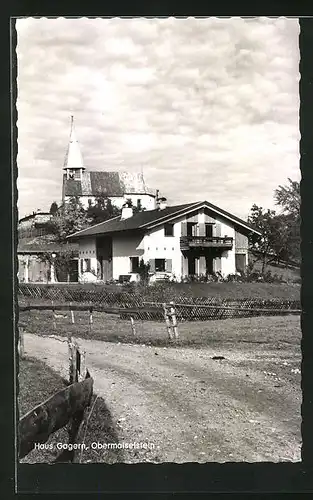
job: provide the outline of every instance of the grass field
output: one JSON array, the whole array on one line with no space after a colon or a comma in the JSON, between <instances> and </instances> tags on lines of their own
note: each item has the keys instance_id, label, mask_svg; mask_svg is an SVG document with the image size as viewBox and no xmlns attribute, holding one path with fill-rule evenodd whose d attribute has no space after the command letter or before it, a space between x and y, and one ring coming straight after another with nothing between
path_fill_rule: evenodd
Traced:
<instances>
[{"instance_id":1,"label":"grass field","mask_svg":"<svg viewBox=\"0 0 313 500\"><path fill-rule=\"evenodd\" d=\"M63 378L44 363L34 358L22 358L19 364L19 372L18 405L20 418L30 410L50 397L57 392L66 387L67 383ZM97 441L114 443L117 442L117 435L112 420L111 415L103 399L98 397L92 413L89 420L84 443L88 446L90 442ZM34 450L21 460L21 463L33 463L46 462L50 463L56 460L62 451L57 449L57 443L68 443L67 429L63 428L51 435L47 443L53 445L53 450ZM84 450L81 459L81 463L94 462L102 462L113 463L121 460L121 450L112 450L104 451L94 450L90 449ZM85 424L81 431L80 443L85 431ZM91 408L96 397L95 394L92 399Z\"/></svg>"},{"instance_id":2,"label":"grass field","mask_svg":"<svg viewBox=\"0 0 313 500\"><path fill-rule=\"evenodd\" d=\"M26 332L41 335L57 335L66 337L69 333L74 336L91 340L101 340L111 342L132 343L159 346L166 346L171 345L168 340L166 327L164 322L146 321L135 321L136 335L132 333L130 321L120 319L118 315L112 315L104 313L94 313L92 328L89 324L89 312L75 312L75 325L71 324L70 314L66 313L55 320L55 329L53 325L53 313L49 311L30 311L20 313L20 323ZM175 345L180 346L203 346L222 341L233 342L260 342L293 341L294 335L299 341L300 323L300 316L287 316L273 317L240 318L221 320L182 322L178 324L179 340Z\"/></svg>"}]
</instances>

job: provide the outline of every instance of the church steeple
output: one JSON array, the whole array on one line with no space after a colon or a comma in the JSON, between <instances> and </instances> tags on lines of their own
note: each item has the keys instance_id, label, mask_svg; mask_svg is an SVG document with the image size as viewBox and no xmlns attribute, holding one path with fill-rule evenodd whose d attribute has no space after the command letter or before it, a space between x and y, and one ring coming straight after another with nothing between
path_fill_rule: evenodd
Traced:
<instances>
[{"instance_id":1,"label":"church steeple","mask_svg":"<svg viewBox=\"0 0 313 500\"><path fill-rule=\"evenodd\" d=\"M74 123L74 119L71 115L71 123L70 138L68 147L67 152L65 158L63 170L65 170L67 179L71 179L81 180L82 176L82 173L85 169L83 161L83 158L81 153L79 144L76 137Z\"/></svg>"}]
</instances>

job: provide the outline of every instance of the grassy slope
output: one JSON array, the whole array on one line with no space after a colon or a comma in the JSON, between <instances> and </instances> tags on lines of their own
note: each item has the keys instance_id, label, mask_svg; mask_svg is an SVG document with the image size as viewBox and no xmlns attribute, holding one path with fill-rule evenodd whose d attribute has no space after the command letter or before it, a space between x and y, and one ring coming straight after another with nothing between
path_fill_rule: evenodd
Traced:
<instances>
[{"instance_id":1,"label":"grassy slope","mask_svg":"<svg viewBox=\"0 0 313 500\"><path fill-rule=\"evenodd\" d=\"M272 263L266 267L266 272L269 271L274 275L276 274L280 277L285 281L289 283L300 283L301 275L300 268L286 268L285 266ZM262 270L262 265L261 261L256 261L255 257L251 256L250 258L250 262L254 262L254 266L253 270L259 272Z\"/></svg>"},{"instance_id":2,"label":"grassy slope","mask_svg":"<svg viewBox=\"0 0 313 500\"><path fill-rule=\"evenodd\" d=\"M132 343L160 346L169 346L165 322L145 321L135 320L136 336L132 334L130 321L120 319L118 315L111 315L103 313L94 313L92 329L88 323L89 319L88 312L75 312L75 325L71 325L71 319L69 314L57 319L55 331L53 327L52 314L48 311L32 311L29 316L27 312L21 314L26 332L41 335L60 335L65 337L70 333L75 337L113 342ZM276 339L292 339L295 331L298 338L300 329L300 316L280 316L272 317L238 318L234 319L186 322L178 323L179 338L178 345L198 346L209 345L216 342L252 341L272 342Z\"/></svg>"},{"instance_id":3,"label":"grassy slope","mask_svg":"<svg viewBox=\"0 0 313 500\"><path fill-rule=\"evenodd\" d=\"M21 416L66 386L65 381L47 365L36 359L30 358L24 358L20 360L19 371L19 381L18 398L19 412ZM106 406L105 401L101 398L97 398L88 425L85 442L88 446L92 441L108 442L113 443L117 442L117 436L110 413ZM33 450L20 462L24 463L53 462L61 452L55 447L56 443L68 443L68 437L65 427L51 435L47 443L55 445L53 450ZM102 462L113 463L121 459L121 450L115 450L103 451L90 449L84 451L82 457L82 462ZM85 429L84 425L78 442L82 442ZM92 405L97 396L93 396Z\"/></svg>"}]
</instances>

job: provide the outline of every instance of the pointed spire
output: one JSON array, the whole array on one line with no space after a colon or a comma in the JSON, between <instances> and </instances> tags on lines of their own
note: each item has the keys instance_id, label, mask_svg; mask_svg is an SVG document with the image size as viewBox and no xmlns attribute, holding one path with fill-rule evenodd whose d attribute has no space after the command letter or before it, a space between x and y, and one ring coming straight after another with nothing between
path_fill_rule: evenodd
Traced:
<instances>
[{"instance_id":1,"label":"pointed spire","mask_svg":"<svg viewBox=\"0 0 313 500\"><path fill-rule=\"evenodd\" d=\"M64 163L64 169L68 169L75 170L80 169L85 170L79 144L76 137L74 123L74 118L71 114L71 123L70 138L68 147Z\"/></svg>"}]
</instances>

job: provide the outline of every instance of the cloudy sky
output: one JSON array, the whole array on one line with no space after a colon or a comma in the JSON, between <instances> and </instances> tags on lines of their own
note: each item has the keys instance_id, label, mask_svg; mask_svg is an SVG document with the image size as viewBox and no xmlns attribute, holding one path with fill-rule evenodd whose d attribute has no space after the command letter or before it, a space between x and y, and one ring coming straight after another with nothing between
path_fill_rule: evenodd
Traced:
<instances>
[{"instance_id":1,"label":"cloudy sky","mask_svg":"<svg viewBox=\"0 0 313 500\"><path fill-rule=\"evenodd\" d=\"M159 189L171 204L205 199L246 219L253 202L270 209L274 207L273 190L289 178L299 180L299 52L298 47L299 25L296 19L240 18L168 19L66 19L28 18L17 20L18 96L18 161L19 217L38 209L48 210L52 201L60 201L63 164L69 137L70 115L73 114L86 169L93 170L143 171L147 186Z\"/></svg>"}]
</instances>

